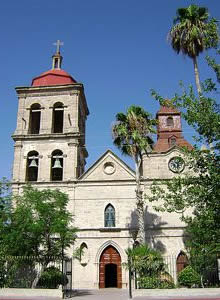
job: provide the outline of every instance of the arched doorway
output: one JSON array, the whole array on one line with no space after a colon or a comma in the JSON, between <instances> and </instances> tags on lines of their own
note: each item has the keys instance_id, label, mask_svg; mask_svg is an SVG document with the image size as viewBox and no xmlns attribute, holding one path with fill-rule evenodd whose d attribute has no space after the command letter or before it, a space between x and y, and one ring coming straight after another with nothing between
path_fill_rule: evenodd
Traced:
<instances>
[{"instance_id":1,"label":"arched doorway","mask_svg":"<svg viewBox=\"0 0 220 300\"><path fill-rule=\"evenodd\" d=\"M113 246L109 246L105 248L100 257L99 272L99 287L102 288L111 288L109 287L121 288L122 286L122 275L121 262L121 258L119 253Z\"/></svg>"},{"instance_id":2,"label":"arched doorway","mask_svg":"<svg viewBox=\"0 0 220 300\"><path fill-rule=\"evenodd\" d=\"M178 274L189 264L187 256L184 252L181 251L178 256L176 262L177 270L177 274Z\"/></svg>"}]
</instances>

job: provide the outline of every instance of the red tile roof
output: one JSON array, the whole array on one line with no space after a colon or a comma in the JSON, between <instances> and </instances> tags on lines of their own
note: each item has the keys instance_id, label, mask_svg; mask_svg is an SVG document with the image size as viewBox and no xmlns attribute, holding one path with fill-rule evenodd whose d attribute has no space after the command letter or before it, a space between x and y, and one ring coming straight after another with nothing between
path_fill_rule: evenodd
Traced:
<instances>
[{"instance_id":1,"label":"red tile roof","mask_svg":"<svg viewBox=\"0 0 220 300\"><path fill-rule=\"evenodd\" d=\"M40 76L33 78L32 82L32 86L43 86L60 85L64 85L69 84L76 83L76 81L73 77L63 70L59 69L54 69L50 70L41 74Z\"/></svg>"},{"instance_id":2,"label":"red tile roof","mask_svg":"<svg viewBox=\"0 0 220 300\"><path fill-rule=\"evenodd\" d=\"M153 152L161 153L162 152L166 152L173 147L169 144L169 140L167 139L165 139L159 138L154 146ZM183 138L177 138L176 141L176 146L181 147L185 147L191 150L193 149L192 145L188 142L182 137Z\"/></svg>"}]
</instances>

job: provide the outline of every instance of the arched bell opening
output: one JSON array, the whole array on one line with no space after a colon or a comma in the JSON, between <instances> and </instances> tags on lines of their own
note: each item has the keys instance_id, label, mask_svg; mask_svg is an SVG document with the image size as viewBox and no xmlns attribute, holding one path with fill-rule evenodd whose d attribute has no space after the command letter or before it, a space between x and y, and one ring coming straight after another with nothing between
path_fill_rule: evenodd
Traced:
<instances>
[{"instance_id":1,"label":"arched bell opening","mask_svg":"<svg viewBox=\"0 0 220 300\"><path fill-rule=\"evenodd\" d=\"M53 107L52 128L52 133L63 133L64 114L64 108L63 103L59 102L56 102Z\"/></svg>"},{"instance_id":2,"label":"arched bell opening","mask_svg":"<svg viewBox=\"0 0 220 300\"><path fill-rule=\"evenodd\" d=\"M63 179L63 152L60 150L56 150L52 152L51 163L51 181L62 181Z\"/></svg>"},{"instance_id":3,"label":"arched bell opening","mask_svg":"<svg viewBox=\"0 0 220 300\"><path fill-rule=\"evenodd\" d=\"M100 257L99 266L99 287L102 288L111 288L109 287L121 288L122 286L122 272L121 261L121 257L119 253L116 248L115 249L112 245L108 245L103 251Z\"/></svg>"},{"instance_id":4,"label":"arched bell opening","mask_svg":"<svg viewBox=\"0 0 220 300\"><path fill-rule=\"evenodd\" d=\"M167 127L172 127L170 128L174 127L174 122L173 117L168 117L166 121Z\"/></svg>"},{"instance_id":5,"label":"arched bell opening","mask_svg":"<svg viewBox=\"0 0 220 300\"><path fill-rule=\"evenodd\" d=\"M41 112L41 108L40 104L35 103L37 104L33 104L30 109L29 126L29 134L39 134L40 130Z\"/></svg>"},{"instance_id":6,"label":"arched bell opening","mask_svg":"<svg viewBox=\"0 0 220 300\"><path fill-rule=\"evenodd\" d=\"M39 155L37 151L32 151L28 153L27 158L26 175L26 181L37 181L38 177L38 171L39 159Z\"/></svg>"}]
</instances>

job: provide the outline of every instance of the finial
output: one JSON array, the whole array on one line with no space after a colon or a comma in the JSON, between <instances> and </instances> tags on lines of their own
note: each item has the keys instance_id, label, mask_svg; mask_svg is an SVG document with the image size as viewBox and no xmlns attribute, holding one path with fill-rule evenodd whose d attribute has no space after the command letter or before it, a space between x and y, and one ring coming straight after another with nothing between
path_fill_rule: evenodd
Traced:
<instances>
[{"instance_id":1,"label":"finial","mask_svg":"<svg viewBox=\"0 0 220 300\"><path fill-rule=\"evenodd\" d=\"M64 45L64 43L59 40L57 40L56 43L54 43L52 44L56 46L56 52L53 56L52 59L53 57L52 65L52 69L61 69L62 57L60 54L60 46Z\"/></svg>"}]
</instances>

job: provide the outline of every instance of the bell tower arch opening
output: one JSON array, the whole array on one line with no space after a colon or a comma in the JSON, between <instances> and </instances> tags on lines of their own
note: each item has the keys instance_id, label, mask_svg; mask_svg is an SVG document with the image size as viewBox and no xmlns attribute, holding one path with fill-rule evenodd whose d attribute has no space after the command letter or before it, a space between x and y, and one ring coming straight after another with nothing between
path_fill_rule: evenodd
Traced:
<instances>
[{"instance_id":1,"label":"bell tower arch opening","mask_svg":"<svg viewBox=\"0 0 220 300\"><path fill-rule=\"evenodd\" d=\"M122 272L121 261L121 257L119 253L116 248L111 245L108 245L103 251L100 257L99 266L99 287L102 288L121 288L122 286Z\"/></svg>"},{"instance_id":2,"label":"bell tower arch opening","mask_svg":"<svg viewBox=\"0 0 220 300\"><path fill-rule=\"evenodd\" d=\"M64 108L63 103L58 102L54 104L53 109L52 127L52 133L63 133L64 114Z\"/></svg>"}]
</instances>

